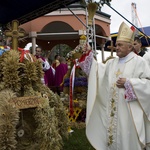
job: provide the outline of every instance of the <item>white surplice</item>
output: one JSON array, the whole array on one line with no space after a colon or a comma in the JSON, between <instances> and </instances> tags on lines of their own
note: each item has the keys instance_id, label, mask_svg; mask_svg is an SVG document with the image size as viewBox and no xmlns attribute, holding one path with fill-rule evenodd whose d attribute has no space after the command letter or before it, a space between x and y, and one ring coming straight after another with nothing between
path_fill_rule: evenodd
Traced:
<instances>
[{"instance_id":1,"label":"white surplice","mask_svg":"<svg viewBox=\"0 0 150 150\"><path fill-rule=\"evenodd\" d=\"M131 52L129 55L122 59L116 58L112 60L109 60L106 64L98 63L93 59L93 60L89 76L88 93L87 105L86 124L86 135L90 142L96 150L140 150L147 146L147 150L150 149L147 145L150 143L150 70L146 62L143 58L136 55L135 53ZM116 82L119 77L127 78L130 82L133 90L137 98L136 100L128 102L125 96L125 88L119 88L116 86Z\"/></svg>"},{"instance_id":2,"label":"white surplice","mask_svg":"<svg viewBox=\"0 0 150 150\"><path fill-rule=\"evenodd\" d=\"M143 57L147 62L150 68L150 52L148 52L146 51Z\"/></svg>"}]
</instances>

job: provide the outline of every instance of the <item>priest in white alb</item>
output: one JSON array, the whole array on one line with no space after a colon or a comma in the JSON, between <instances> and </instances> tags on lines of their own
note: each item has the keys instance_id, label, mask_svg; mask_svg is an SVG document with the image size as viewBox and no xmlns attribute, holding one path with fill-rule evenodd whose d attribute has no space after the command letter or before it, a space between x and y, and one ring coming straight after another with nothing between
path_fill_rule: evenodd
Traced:
<instances>
[{"instance_id":1,"label":"priest in white alb","mask_svg":"<svg viewBox=\"0 0 150 150\"><path fill-rule=\"evenodd\" d=\"M87 73L88 77L88 94L87 103L86 126L86 134L88 139L93 147L97 150L150 150L150 70L147 63L144 59L133 52L133 48L134 34L132 30L123 22L120 26L116 43L116 53L118 57L108 60L106 64L99 63L94 59L92 51L87 46L80 60L80 67Z\"/></svg>"}]
</instances>

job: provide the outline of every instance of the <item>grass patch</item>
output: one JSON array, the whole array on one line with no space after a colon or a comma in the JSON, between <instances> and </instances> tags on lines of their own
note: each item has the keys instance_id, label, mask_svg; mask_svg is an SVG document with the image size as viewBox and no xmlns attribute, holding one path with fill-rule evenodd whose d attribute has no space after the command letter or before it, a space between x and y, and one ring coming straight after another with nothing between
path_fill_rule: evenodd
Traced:
<instances>
[{"instance_id":1,"label":"grass patch","mask_svg":"<svg viewBox=\"0 0 150 150\"><path fill-rule=\"evenodd\" d=\"M95 150L90 144L87 139L85 133L85 128L80 129L74 128L74 130L73 128L74 132L70 133L69 138L64 140L64 145L63 150Z\"/></svg>"}]
</instances>

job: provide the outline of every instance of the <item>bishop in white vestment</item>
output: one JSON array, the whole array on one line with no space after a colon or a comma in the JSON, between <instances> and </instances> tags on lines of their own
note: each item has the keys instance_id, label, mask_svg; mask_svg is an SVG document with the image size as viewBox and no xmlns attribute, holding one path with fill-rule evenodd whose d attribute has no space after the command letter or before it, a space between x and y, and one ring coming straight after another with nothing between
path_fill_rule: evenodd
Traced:
<instances>
[{"instance_id":1,"label":"bishop in white vestment","mask_svg":"<svg viewBox=\"0 0 150 150\"><path fill-rule=\"evenodd\" d=\"M81 68L89 75L87 107L86 122L86 134L88 139L93 146L97 150L144 150L146 147L146 150L150 150L150 70L148 65L146 61L141 57L131 51L127 53L124 57L119 57L114 59L108 60L106 64L98 63L96 61L93 57L90 51L83 62L83 60L80 63ZM128 46L128 43L133 40L132 34L133 34L125 23L122 23L118 34L117 43L118 41L117 47L121 47ZM118 56L121 56L121 48L117 48L118 50L117 52Z\"/></svg>"}]
</instances>

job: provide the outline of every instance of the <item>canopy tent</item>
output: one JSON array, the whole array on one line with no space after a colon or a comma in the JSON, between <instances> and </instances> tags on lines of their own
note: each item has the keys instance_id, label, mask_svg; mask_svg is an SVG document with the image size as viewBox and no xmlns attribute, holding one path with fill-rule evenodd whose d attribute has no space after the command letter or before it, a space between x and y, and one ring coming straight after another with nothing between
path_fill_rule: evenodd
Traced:
<instances>
[{"instance_id":1,"label":"canopy tent","mask_svg":"<svg viewBox=\"0 0 150 150\"><path fill-rule=\"evenodd\" d=\"M26 23L27 22L44 15L60 8L63 8L68 5L77 2L81 0L19 0L21 1L15 0L4 0L0 2L0 23L1 25L5 25L13 20L18 20L20 24Z\"/></svg>"},{"instance_id":2,"label":"canopy tent","mask_svg":"<svg viewBox=\"0 0 150 150\"><path fill-rule=\"evenodd\" d=\"M150 26L142 28L139 28L140 31L144 33L145 34L143 34L139 32L139 36L141 37L142 47L149 47L150 45ZM116 32L117 33L112 33L111 36L111 38L113 42L113 46L115 46L116 40L118 33ZM105 50L108 50L107 46L110 46L111 44L110 40L109 42L108 40L105 45ZM147 36L148 37L145 36L146 34Z\"/></svg>"}]
</instances>

